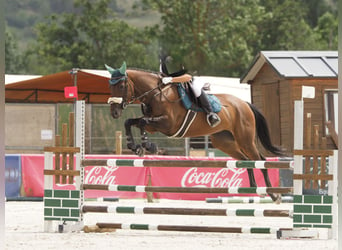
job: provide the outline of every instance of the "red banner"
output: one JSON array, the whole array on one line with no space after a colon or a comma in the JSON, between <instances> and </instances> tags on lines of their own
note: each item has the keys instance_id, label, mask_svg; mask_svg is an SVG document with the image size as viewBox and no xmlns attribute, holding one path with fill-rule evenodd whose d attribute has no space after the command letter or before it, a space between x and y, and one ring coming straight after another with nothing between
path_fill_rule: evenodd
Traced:
<instances>
[{"instance_id":1,"label":"red banner","mask_svg":"<svg viewBox=\"0 0 342 250\"><path fill-rule=\"evenodd\" d=\"M64 92L65 98L76 98L77 100L78 96L78 91L76 86L69 86L71 87L66 87L64 88Z\"/></svg>"},{"instance_id":2,"label":"red banner","mask_svg":"<svg viewBox=\"0 0 342 250\"><path fill-rule=\"evenodd\" d=\"M21 155L22 167L22 183L25 194L25 196L30 197L43 197L44 193L44 155Z\"/></svg>"},{"instance_id":3,"label":"red banner","mask_svg":"<svg viewBox=\"0 0 342 250\"><path fill-rule=\"evenodd\" d=\"M148 168L144 167L117 167L108 166L104 167L86 167L85 169L84 184L95 184L118 185L146 185L147 181L147 174ZM85 197L89 198L102 197L110 197L133 198L146 198L146 193L128 192L99 191L97 190L85 190ZM88 159L111 159L117 156L99 156L89 155L85 157Z\"/></svg>"},{"instance_id":4,"label":"red banner","mask_svg":"<svg viewBox=\"0 0 342 250\"><path fill-rule=\"evenodd\" d=\"M182 168L164 167L160 168L156 167L85 167L84 183L91 184L126 185L142 185L147 186L149 176L152 182L152 186L198 187L249 187L249 179L246 169L208 168ZM42 197L44 188L44 155L22 155L22 182L26 196L37 197ZM146 198L146 193L128 192L114 192L94 190L88 190L84 193L86 198L105 197L134 198ZM154 198L195 200L203 200L210 197L229 196L226 194L203 194L181 193L154 193ZM111 159L116 158L141 159L141 157L130 155L87 155L86 159ZM179 156L146 156L142 159L182 160L189 159L189 157ZM279 186L279 173L278 169L270 169L268 170L272 186ZM265 186L263 175L259 169L254 170L256 182L260 186ZM193 157L190 159L201 160L227 160L232 158L222 157L211 158L209 157ZM75 189L75 185L65 184L54 184L54 188L59 189ZM267 160L277 160L275 157Z\"/></svg>"},{"instance_id":5,"label":"red banner","mask_svg":"<svg viewBox=\"0 0 342 250\"><path fill-rule=\"evenodd\" d=\"M152 186L165 186L188 187L205 187L218 188L241 187L249 187L249 179L246 169L208 168L197 168L151 168L152 182ZM219 194L211 193L203 194L183 193L185 194L173 193L160 193L153 195L157 198L172 199L197 200L203 200L206 198L214 198L220 196L232 196L229 194ZM272 185L273 186L279 186L279 172L276 168L268 171ZM255 179L259 187L265 186L264 178L260 170L253 170L255 174ZM243 194L239 194L239 196L244 196ZM246 196L250 196L249 194L245 195Z\"/></svg>"}]
</instances>

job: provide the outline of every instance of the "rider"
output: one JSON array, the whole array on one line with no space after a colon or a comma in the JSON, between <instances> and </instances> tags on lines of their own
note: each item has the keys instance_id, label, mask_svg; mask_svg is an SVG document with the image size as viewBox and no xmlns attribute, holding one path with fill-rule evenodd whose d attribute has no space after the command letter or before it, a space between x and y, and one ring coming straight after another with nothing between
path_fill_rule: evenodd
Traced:
<instances>
[{"instance_id":1,"label":"rider","mask_svg":"<svg viewBox=\"0 0 342 250\"><path fill-rule=\"evenodd\" d=\"M163 77L162 80L163 84L174 83L183 83L187 82L189 83L194 94L197 99L198 99L201 106L207 116L207 120L208 124L212 127L216 127L221 121L220 117L214 112L213 111L211 106L209 102L208 96L202 88L206 82L197 77L192 77L192 76L188 74L184 74L180 76L171 77L173 76L171 76ZM161 61L160 70L162 73L166 73L166 75L168 75L165 63Z\"/></svg>"}]
</instances>

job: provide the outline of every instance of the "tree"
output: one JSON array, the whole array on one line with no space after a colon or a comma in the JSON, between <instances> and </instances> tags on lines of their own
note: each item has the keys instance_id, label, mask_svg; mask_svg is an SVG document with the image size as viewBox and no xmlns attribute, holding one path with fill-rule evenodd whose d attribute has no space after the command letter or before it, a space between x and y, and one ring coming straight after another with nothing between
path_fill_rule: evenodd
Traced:
<instances>
[{"instance_id":1,"label":"tree","mask_svg":"<svg viewBox=\"0 0 342 250\"><path fill-rule=\"evenodd\" d=\"M156 27L160 31L158 36L161 48L174 58L174 65L184 64L191 71L196 71L200 74L209 74L227 76L241 76L257 53L261 50L313 50L321 48L313 30L307 22L307 6L300 1L294 0L228 0L208 0L186 1L154 0L142 0L145 4L159 11L162 16L162 24Z\"/></svg>"},{"instance_id":2,"label":"tree","mask_svg":"<svg viewBox=\"0 0 342 250\"><path fill-rule=\"evenodd\" d=\"M337 16L335 16L331 13L329 12L325 12L318 20L318 24L315 30L318 37L319 38L317 38L320 43L321 49L332 50L337 50L338 48L338 21Z\"/></svg>"},{"instance_id":3,"label":"tree","mask_svg":"<svg viewBox=\"0 0 342 250\"><path fill-rule=\"evenodd\" d=\"M84 68L103 69L105 63L115 66L120 65L125 59L129 66L133 66L146 67L150 66L152 60L156 65L157 57L157 50L153 48L154 44L152 40L142 31L132 27L125 23L116 19L112 14L110 8L108 8L109 0L75 0L75 8L79 9L79 14L69 13L58 15L51 15L46 22L37 24L37 43L33 48L29 50L27 56L28 60L27 65L30 65L29 60L36 61L44 61L45 68L30 69L30 71L43 74L64 70L68 70L75 67Z\"/></svg>"},{"instance_id":4,"label":"tree","mask_svg":"<svg viewBox=\"0 0 342 250\"><path fill-rule=\"evenodd\" d=\"M313 31L307 23L306 18L307 12L303 5L300 1L292 0L278 0L272 1L264 0L260 2L265 9L266 13L261 23L259 23L259 28L258 32L260 35L261 43L261 47L255 49L259 50L313 50L317 49L317 45Z\"/></svg>"},{"instance_id":5,"label":"tree","mask_svg":"<svg viewBox=\"0 0 342 250\"><path fill-rule=\"evenodd\" d=\"M20 56L19 56L17 43L15 39L12 34L6 28L5 35L5 71L7 74L14 73L18 73L21 67L21 63Z\"/></svg>"},{"instance_id":6,"label":"tree","mask_svg":"<svg viewBox=\"0 0 342 250\"><path fill-rule=\"evenodd\" d=\"M256 21L262 13L262 9L257 5L257 1L251 0L242 1L236 0L227 1L213 0L181 1L155 0L143 0L146 5L158 10L162 16L162 24L153 28L154 30L159 29L159 33L155 31L159 38L160 47L174 59L174 64L178 66L183 63L190 71L197 71L198 74L205 74L237 76L241 73L241 69L246 67L248 62L252 59L252 49L247 45L256 35Z\"/></svg>"},{"instance_id":7,"label":"tree","mask_svg":"<svg viewBox=\"0 0 342 250\"><path fill-rule=\"evenodd\" d=\"M304 50L337 49L337 23L336 0L302 0L205 0L187 1L165 0L136 0L137 6L149 9L138 13L136 8L133 14L159 11L161 18L161 24L144 29L139 29L119 20L113 13L121 8L115 1L105 0L74 0L74 8L63 14L50 15L45 21L36 26L37 40L32 43L25 42L24 46L29 48L22 57L24 62L24 69L31 74L47 74L76 67L83 68L94 68L103 69L103 64L120 65L124 59L130 67L157 69L158 65L157 58L160 51L171 56L173 60L170 66L170 71L177 71L182 64L193 74L227 76L240 76L245 72L255 55L261 50ZM49 0L59 13L63 11L62 0ZM322 16L322 10L330 10ZM319 2L321 7L314 5ZM37 4L39 0L32 1ZM119 14L122 18L125 14Z\"/></svg>"},{"instance_id":8,"label":"tree","mask_svg":"<svg viewBox=\"0 0 342 250\"><path fill-rule=\"evenodd\" d=\"M335 16L337 16L337 0L302 0L303 4L307 7L307 22L310 26L311 28L315 28L318 24L319 19L323 14L327 12L331 13Z\"/></svg>"}]
</instances>

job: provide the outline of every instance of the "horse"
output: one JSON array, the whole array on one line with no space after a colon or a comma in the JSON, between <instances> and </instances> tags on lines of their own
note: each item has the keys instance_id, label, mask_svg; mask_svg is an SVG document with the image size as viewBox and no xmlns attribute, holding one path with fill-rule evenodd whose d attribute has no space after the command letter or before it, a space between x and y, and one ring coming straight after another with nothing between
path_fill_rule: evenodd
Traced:
<instances>
[{"instance_id":1,"label":"horse","mask_svg":"<svg viewBox=\"0 0 342 250\"><path fill-rule=\"evenodd\" d=\"M257 148L256 141L258 138L266 151L278 156L283 155L283 150L272 144L268 127L266 120L260 111L253 105L229 94L215 94L221 104L221 109L218 114L222 122L215 127L211 127L206 121L206 116L204 112L197 112L192 116L188 126L184 125L186 119L190 117L189 112L182 103L177 88L177 84L171 84L163 85L160 72L156 72L138 69L127 69L125 61L119 69L115 69L107 65L105 66L111 75L111 79L109 80L111 96L108 100L112 117L116 119L120 117L124 109L131 103L140 103L142 106L143 116L139 118L126 119L125 123L125 127L127 139L127 147L137 154L141 154L143 149L155 153L157 149L156 145L148 141L147 133L160 132L165 135L171 137L176 135L184 137L195 137L209 135L213 147L218 149L232 157L238 160L265 160L265 158ZM131 130L132 126L138 127L141 133L142 145L135 144ZM256 182L254 176L253 169L247 169L251 188L256 186ZM267 187L272 187L267 170L267 169L261 169ZM275 202L280 198L277 194L268 193Z\"/></svg>"}]
</instances>

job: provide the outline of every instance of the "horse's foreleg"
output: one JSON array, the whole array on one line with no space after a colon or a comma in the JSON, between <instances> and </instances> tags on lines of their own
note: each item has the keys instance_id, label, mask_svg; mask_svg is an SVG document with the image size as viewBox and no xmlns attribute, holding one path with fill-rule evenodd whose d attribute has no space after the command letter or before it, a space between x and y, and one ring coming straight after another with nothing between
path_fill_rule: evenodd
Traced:
<instances>
[{"instance_id":1,"label":"horse's foreleg","mask_svg":"<svg viewBox=\"0 0 342 250\"><path fill-rule=\"evenodd\" d=\"M142 149L141 145L138 144L138 145L135 144L131 129L132 126L138 126L139 122L141 118L136 118L134 119L127 119L125 122L125 130L126 136L127 148L132 150L135 154L137 154L141 155L142 153Z\"/></svg>"},{"instance_id":2,"label":"horse's foreleg","mask_svg":"<svg viewBox=\"0 0 342 250\"><path fill-rule=\"evenodd\" d=\"M144 117L140 118L128 119L125 122L125 128L127 145L128 149L131 149L134 153L140 155L141 157L144 153L144 148L151 153L155 153L158 151L158 147L155 143L149 142L145 128L146 125L153 125L158 122L163 118L163 116L161 117ZM132 125L140 129L142 143L140 144L135 144L131 129Z\"/></svg>"},{"instance_id":3,"label":"horse's foreleg","mask_svg":"<svg viewBox=\"0 0 342 250\"><path fill-rule=\"evenodd\" d=\"M148 121L149 118L142 118L139 122L138 126L140 129L141 137L142 147L144 148L151 153L157 153L158 149L156 144L149 141L147 135L146 131L145 130L145 126L147 125Z\"/></svg>"}]
</instances>

